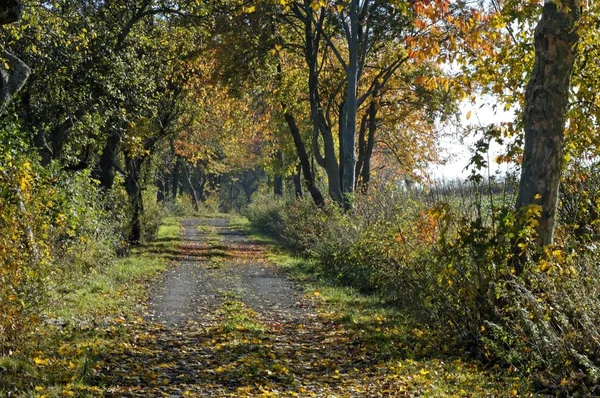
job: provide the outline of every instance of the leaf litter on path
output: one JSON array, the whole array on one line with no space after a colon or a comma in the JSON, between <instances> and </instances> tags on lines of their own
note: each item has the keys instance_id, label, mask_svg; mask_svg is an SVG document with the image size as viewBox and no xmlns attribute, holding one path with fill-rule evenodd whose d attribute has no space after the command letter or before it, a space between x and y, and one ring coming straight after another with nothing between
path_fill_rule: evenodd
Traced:
<instances>
[{"instance_id":1,"label":"leaf litter on path","mask_svg":"<svg viewBox=\"0 0 600 398\"><path fill-rule=\"evenodd\" d=\"M383 347L365 337L364 330L344 327L343 323L318 308L319 294L305 294L275 266L265 259L265 248L253 242L242 232L229 227L225 219L185 219L184 243L181 248L179 264L167 272L159 284L153 288L144 322L134 323L120 344L105 352L96 371L96 384L104 389L104 396L125 397L256 397L261 396L322 397L502 396L507 390L497 390L493 376L461 361L430 358L412 359L409 347Z\"/></svg>"}]
</instances>

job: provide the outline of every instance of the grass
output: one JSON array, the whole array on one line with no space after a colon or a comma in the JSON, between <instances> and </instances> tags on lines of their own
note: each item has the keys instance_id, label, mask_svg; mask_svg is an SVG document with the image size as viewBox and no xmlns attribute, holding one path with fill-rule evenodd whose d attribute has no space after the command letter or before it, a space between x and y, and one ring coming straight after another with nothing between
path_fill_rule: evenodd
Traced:
<instances>
[{"instance_id":1,"label":"grass","mask_svg":"<svg viewBox=\"0 0 600 398\"><path fill-rule=\"evenodd\" d=\"M254 333L261 333L267 330L265 326L256 318L256 313L245 306L245 304L237 299L232 295L228 295L227 299L221 305L220 311L223 315L223 319L220 327L226 332L240 331Z\"/></svg>"},{"instance_id":2,"label":"grass","mask_svg":"<svg viewBox=\"0 0 600 398\"><path fill-rule=\"evenodd\" d=\"M159 229L156 241L133 251L130 256L116 260L106 268L95 270L85 276L64 282L50 293L50 304L41 316L43 320L32 335L27 336L20 349L6 356L0 356L0 396L44 396L48 398L66 396L101 396L101 390L93 386L94 369L102 365L97 362L99 354L118 343L130 325L142 322L137 316L140 311L140 303L144 300L148 286L169 264L168 256L159 253L175 249L180 241L181 231L179 218L166 218Z\"/></svg>"}]
</instances>

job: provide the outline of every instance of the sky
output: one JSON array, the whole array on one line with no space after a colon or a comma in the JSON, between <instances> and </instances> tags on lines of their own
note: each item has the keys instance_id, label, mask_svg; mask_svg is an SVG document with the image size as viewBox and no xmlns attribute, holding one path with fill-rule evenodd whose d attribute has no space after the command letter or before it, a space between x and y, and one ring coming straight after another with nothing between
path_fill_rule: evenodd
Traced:
<instances>
[{"instance_id":1,"label":"sky","mask_svg":"<svg viewBox=\"0 0 600 398\"><path fill-rule=\"evenodd\" d=\"M459 143L458 134L450 129L455 129L455 127L448 127L446 132L448 136L442 138L440 143L445 155L451 159L444 165L437 165L430 168L431 177L435 180L451 180L459 178L464 180L470 173L466 168L471 158L474 144L482 136L470 137L465 138L463 143ZM515 117L514 110L504 111L500 105L496 111L492 109L491 105L493 98L489 96L477 98L474 105L469 101L463 101L460 107L460 120L463 127L472 126L487 126L498 123L513 121ZM490 172L493 174L497 172L504 173L513 168L509 165L499 165L494 161L495 157L503 152L502 147L495 143L492 143L489 153ZM469 112L471 112L470 118L466 119Z\"/></svg>"}]
</instances>

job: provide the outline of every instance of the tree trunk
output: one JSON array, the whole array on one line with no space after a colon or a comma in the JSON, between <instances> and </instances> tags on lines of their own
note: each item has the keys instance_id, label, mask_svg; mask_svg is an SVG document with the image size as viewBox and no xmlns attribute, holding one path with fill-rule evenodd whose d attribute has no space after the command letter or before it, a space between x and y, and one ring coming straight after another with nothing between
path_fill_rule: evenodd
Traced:
<instances>
[{"instance_id":1,"label":"tree trunk","mask_svg":"<svg viewBox=\"0 0 600 398\"><path fill-rule=\"evenodd\" d=\"M132 158L125 154L125 161L127 174L125 177L125 187L130 201L132 214L131 215L131 229L129 238L129 242L134 245L138 245L143 243L143 229L142 225L143 205L142 192L139 179L139 174L142 163L142 159L136 158Z\"/></svg>"},{"instance_id":2,"label":"tree trunk","mask_svg":"<svg viewBox=\"0 0 600 398\"><path fill-rule=\"evenodd\" d=\"M195 211L199 211L199 198L196 190L194 186L192 177L190 169L189 166L185 167L185 172L188 184L194 203L194 207Z\"/></svg>"},{"instance_id":3,"label":"tree trunk","mask_svg":"<svg viewBox=\"0 0 600 398\"><path fill-rule=\"evenodd\" d=\"M294 173L293 178L295 193L295 197L297 198L301 198L303 197L303 193L301 180L302 168L302 164L299 162L296 168L296 172Z\"/></svg>"},{"instance_id":4,"label":"tree trunk","mask_svg":"<svg viewBox=\"0 0 600 398\"><path fill-rule=\"evenodd\" d=\"M373 152L375 140L375 134L377 127L377 103L374 99L370 104L369 111L368 136L365 145L365 151L363 164L360 176L361 183L364 193L368 188L370 181L371 160Z\"/></svg>"},{"instance_id":5,"label":"tree trunk","mask_svg":"<svg viewBox=\"0 0 600 398\"><path fill-rule=\"evenodd\" d=\"M0 56L3 62L0 65L0 116L5 112L6 108L10 103L14 95L21 90L31 73L30 68L16 56L6 51L1 51ZM3 20L10 21L10 22L2 22L7 23L14 22L11 17L8 15L0 16ZM10 13L11 9L7 7L11 4L5 6ZM8 65L7 69L4 65Z\"/></svg>"},{"instance_id":6,"label":"tree trunk","mask_svg":"<svg viewBox=\"0 0 600 398\"><path fill-rule=\"evenodd\" d=\"M327 122L322 110L319 92L318 43L313 30L313 16L309 1L307 1L308 5L306 11L308 14L305 20L305 38L306 42L305 53L305 57L309 70L309 77L308 81L309 89L309 97L311 109L311 118L314 127L313 138L313 152L318 165L325 169L328 179L329 196L338 203L343 203L343 196L341 186L340 169L336 153L335 145L331 129ZM321 155L319 147L319 136L323 137L324 149L324 157Z\"/></svg>"},{"instance_id":7,"label":"tree trunk","mask_svg":"<svg viewBox=\"0 0 600 398\"><path fill-rule=\"evenodd\" d=\"M97 176L100 182L100 186L105 189L108 190L112 189L114 183L115 169L117 161L117 156L120 146L121 134L117 131L113 130L108 137L99 162L99 175Z\"/></svg>"},{"instance_id":8,"label":"tree trunk","mask_svg":"<svg viewBox=\"0 0 600 398\"><path fill-rule=\"evenodd\" d=\"M180 181L179 183L180 175L180 171L182 166L182 162L180 158L176 156L176 160L171 175L171 197L173 201L176 201L179 190L179 189Z\"/></svg>"},{"instance_id":9,"label":"tree trunk","mask_svg":"<svg viewBox=\"0 0 600 398\"><path fill-rule=\"evenodd\" d=\"M161 176L157 178L156 182L157 188L157 196L156 198L158 203L163 203L166 201L167 193L167 187L165 182Z\"/></svg>"},{"instance_id":10,"label":"tree trunk","mask_svg":"<svg viewBox=\"0 0 600 398\"><path fill-rule=\"evenodd\" d=\"M282 151L278 148L276 155L278 165L277 170L274 177L274 197L284 197L284 181L282 173L284 166L284 156Z\"/></svg>"},{"instance_id":11,"label":"tree trunk","mask_svg":"<svg viewBox=\"0 0 600 398\"><path fill-rule=\"evenodd\" d=\"M525 145L519 190L516 207L520 208L530 205L541 205L541 213L537 229L539 245L549 245L553 243L558 199L559 184L562 166L564 134L566 115L569 98L569 87L576 51L575 46L579 38L575 28L579 10L575 0L568 0L561 4L561 10L555 4L547 0L544 5L542 15L535 31L535 64L526 90L524 115Z\"/></svg>"},{"instance_id":12,"label":"tree trunk","mask_svg":"<svg viewBox=\"0 0 600 398\"><path fill-rule=\"evenodd\" d=\"M21 19L23 10L23 0L3 0L0 9L0 25L10 24L18 21Z\"/></svg>"},{"instance_id":13,"label":"tree trunk","mask_svg":"<svg viewBox=\"0 0 600 398\"><path fill-rule=\"evenodd\" d=\"M340 143L343 149L343 156L340 160L343 175L341 183L342 191L344 195L344 205L347 209L349 205L347 194L354 193L355 181L355 169L356 163L355 146L356 120L358 104L357 96L358 88L358 62L360 38L359 37L359 0L351 0L350 11L350 21L348 42L349 60L346 72L347 82L345 104L343 128L340 139Z\"/></svg>"},{"instance_id":14,"label":"tree trunk","mask_svg":"<svg viewBox=\"0 0 600 398\"><path fill-rule=\"evenodd\" d=\"M365 135L367 127L368 119L368 114L362 116L362 118L359 130L357 145L358 147L358 156L355 171L355 177L356 185L355 190L360 184L360 176L364 163L366 150L366 146Z\"/></svg>"},{"instance_id":15,"label":"tree trunk","mask_svg":"<svg viewBox=\"0 0 600 398\"><path fill-rule=\"evenodd\" d=\"M307 187L313 200L317 206L322 207L325 205L325 201L321 193L316 184L312 171L308 155L298 127L294 117L289 113L285 113L284 116L293 137L294 143L296 148Z\"/></svg>"}]
</instances>

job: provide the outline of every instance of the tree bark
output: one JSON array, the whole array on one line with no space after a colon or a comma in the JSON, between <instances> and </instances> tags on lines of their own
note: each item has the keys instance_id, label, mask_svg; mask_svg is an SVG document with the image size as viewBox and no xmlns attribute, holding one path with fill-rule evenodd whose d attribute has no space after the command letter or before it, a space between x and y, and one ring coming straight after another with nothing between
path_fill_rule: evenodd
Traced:
<instances>
[{"instance_id":1,"label":"tree bark","mask_svg":"<svg viewBox=\"0 0 600 398\"><path fill-rule=\"evenodd\" d=\"M313 200L317 206L322 207L325 205L325 201L321 193L316 184L312 171L308 155L298 127L294 117L289 113L285 113L284 116L293 138L300 162L301 168L303 172L307 188Z\"/></svg>"},{"instance_id":2,"label":"tree bark","mask_svg":"<svg viewBox=\"0 0 600 398\"><path fill-rule=\"evenodd\" d=\"M309 77L308 81L309 89L309 96L311 111L311 118L314 127L313 138L313 152L318 165L325 169L328 179L329 196L338 203L343 203L343 197L341 183L340 169L336 153L334 139L331 130L331 126L328 125L321 106L321 100L319 94L319 78L318 57L319 41L322 35L315 33L321 28L313 26L313 13L309 0L305 1L307 15L304 21L306 46L305 47L305 59L307 63L309 71ZM319 147L319 136L322 136L324 147L324 157L321 155ZM323 20L322 16L316 24L322 24Z\"/></svg>"},{"instance_id":3,"label":"tree bark","mask_svg":"<svg viewBox=\"0 0 600 398\"><path fill-rule=\"evenodd\" d=\"M18 21L21 19L23 10L23 0L3 0L0 6L0 25L10 24Z\"/></svg>"},{"instance_id":4,"label":"tree bark","mask_svg":"<svg viewBox=\"0 0 600 398\"><path fill-rule=\"evenodd\" d=\"M299 162L296 168L296 172L294 173L293 178L295 193L295 197L298 198L302 198L303 196L302 183L301 184L302 174L302 164Z\"/></svg>"},{"instance_id":5,"label":"tree bark","mask_svg":"<svg viewBox=\"0 0 600 398\"><path fill-rule=\"evenodd\" d=\"M131 233L129 237L129 242L134 245L138 245L143 243L143 228L142 224L143 208L143 201L139 175L141 166L143 162L143 159L129 157L127 153L125 153L125 163L127 173L125 177L125 186L130 202L132 208L131 221Z\"/></svg>"},{"instance_id":6,"label":"tree bark","mask_svg":"<svg viewBox=\"0 0 600 398\"><path fill-rule=\"evenodd\" d=\"M561 10L555 4L547 0L544 5L542 15L535 31L535 62L532 74L526 89L524 115L525 145L518 197L516 203L517 208L532 205L541 205L541 213L537 227L538 243L545 246L553 243L555 227L560 176L563 163L563 151L564 133L569 96L570 81L576 53L575 47L579 38L575 28L579 15L576 1L571 0L561 3Z\"/></svg>"},{"instance_id":7,"label":"tree bark","mask_svg":"<svg viewBox=\"0 0 600 398\"><path fill-rule=\"evenodd\" d=\"M274 197L284 197L284 181L283 177L282 172L284 165L284 156L282 151L278 148L276 155L278 165L277 170L274 177Z\"/></svg>"},{"instance_id":8,"label":"tree bark","mask_svg":"<svg viewBox=\"0 0 600 398\"><path fill-rule=\"evenodd\" d=\"M355 169L356 163L355 146L356 120L358 104L357 96L358 88L358 63L360 42L359 33L359 0L351 0L350 11L350 21L348 41L349 60L346 71L347 82L345 102L344 100L345 109L343 116L343 130L340 135L340 143L343 149L343 157L340 158L342 173L342 192L344 195L344 206L348 209L349 203L347 195L354 192L355 182Z\"/></svg>"},{"instance_id":9,"label":"tree bark","mask_svg":"<svg viewBox=\"0 0 600 398\"><path fill-rule=\"evenodd\" d=\"M185 173L190 191L191 192L194 203L194 209L195 211L199 211L200 206L199 205L199 197L193 183L192 174L189 165L186 165L185 169Z\"/></svg>"},{"instance_id":10,"label":"tree bark","mask_svg":"<svg viewBox=\"0 0 600 398\"><path fill-rule=\"evenodd\" d=\"M177 196L179 191L180 181L179 183L180 171L182 166L182 162L178 155L175 161L174 167L171 174L171 197L174 202L177 198Z\"/></svg>"},{"instance_id":11,"label":"tree bark","mask_svg":"<svg viewBox=\"0 0 600 398\"><path fill-rule=\"evenodd\" d=\"M377 127L377 103L374 99L369 106L369 114L368 133L367 140L365 144L365 151L363 165L361 171L360 177L362 188L365 192L367 190L370 182L371 160L373 152L375 141L375 134Z\"/></svg>"},{"instance_id":12,"label":"tree bark","mask_svg":"<svg viewBox=\"0 0 600 398\"><path fill-rule=\"evenodd\" d=\"M6 51L3 51L0 58L4 61L0 67L0 116L5 112L6 108L10 103L14 95L21 90L31 73L30 68L16 56ZM8 64L8 70L5 70L4 63ZM12 19L7 17L7 20Z\"/></svg>"},{"instance_id":13,"label":"tree bark","mask_svg":"<svg viewBox=\"0 0 600 398\"><path fill-rule=\"evenodd\" d=\"M117 161L117 155L119 151L121 135L117 130L113 130L108 137L99 162L99 173L98 178L100 182L100 186L106 190L111 190L114 184L115 168Z\"/></svg>"}]
</instances>

